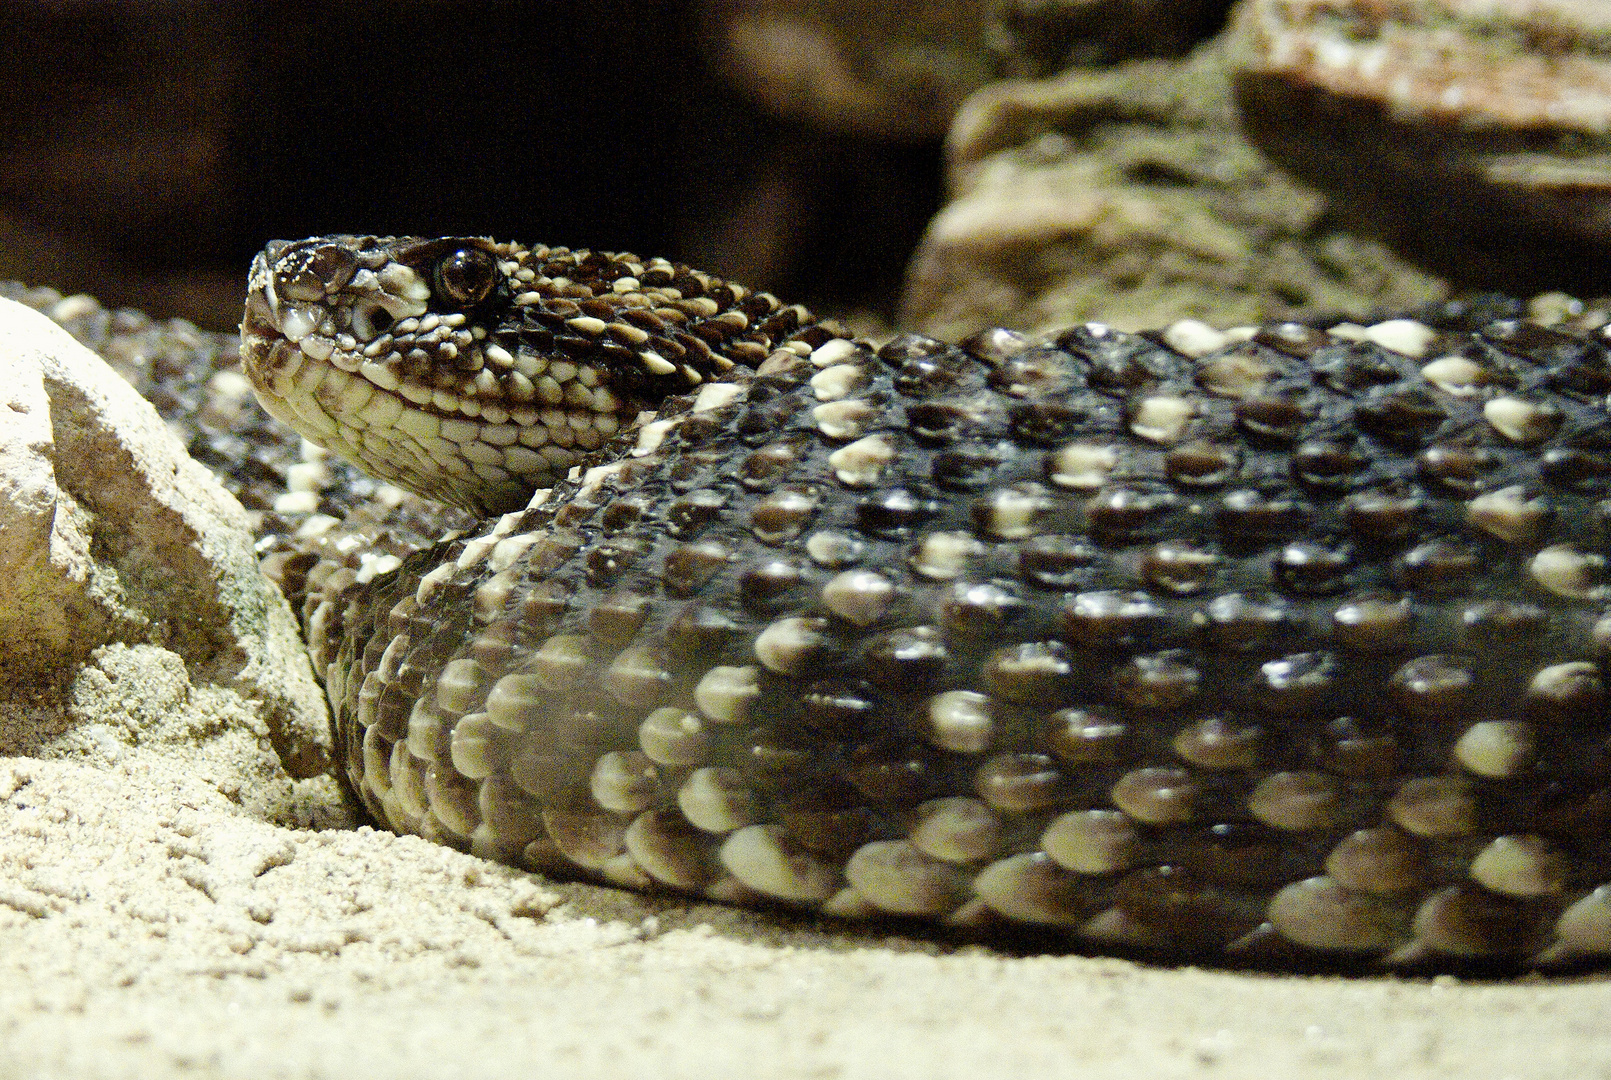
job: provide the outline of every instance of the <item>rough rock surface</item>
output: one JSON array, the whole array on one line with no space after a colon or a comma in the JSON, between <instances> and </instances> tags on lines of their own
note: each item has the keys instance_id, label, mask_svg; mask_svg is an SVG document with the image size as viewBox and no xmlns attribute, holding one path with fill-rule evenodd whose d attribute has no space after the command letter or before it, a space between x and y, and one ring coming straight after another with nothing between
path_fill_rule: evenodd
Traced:
<instances>
[{"instance_id":1,"label":"rough rock surface","mask_svg":"<svg viewBox=\"0 0 1611 1080\"><path fill-rule=\"evenodd\" d=\"M306 821L343 814L325 773L328 759L327 716L288 606L258 571L244 512L182 448L151 407L97 357L41 315L9 301L0 301L0 370L6 409L0 416L0 588L7 598L0 619L0 753L38 757L90 757L106 765L176 747L196 756L218 789L257 816Z\"/></svg>"},{"instance_id":2,"label":"rough rock surface","mask_svg":"<svg viewBox=\"0 0 1611 1080\"><path fill-rule=\"evenodd\" d=\"M1000 81L969 98L953 125L948 145L951 201L933 221L910 266L902 322L940 337L957 337L995 324L1044 331L1094 318L1133 330L1192 316L1219 325L1321 315L1365 316L1382 309L1404 308L1445 296L1446 283L1415 268L1381 244L1352 235L1333 217L1327 197L1275 167L1241 134L1221 45L1216 40L1181 62L1139 61L1100 72L1072 72L1045 81Z\"/></svg>"},{"instance_id":3,"label":"rough rock surface","mask_svg":"<svg viewBox=\"0 0 1611 1080\"><path fill-rule=\"evenodd\" d=\"M1549 288L1598 293L1611 285L1606 255L1611 252L1611 4L1565 0L1249 0L1241 6L1232 35L1235 86L1250 136L1279 163L1325 190L1356 226L1465 281L1514 290Z\"/></svg>"}]
</instances>

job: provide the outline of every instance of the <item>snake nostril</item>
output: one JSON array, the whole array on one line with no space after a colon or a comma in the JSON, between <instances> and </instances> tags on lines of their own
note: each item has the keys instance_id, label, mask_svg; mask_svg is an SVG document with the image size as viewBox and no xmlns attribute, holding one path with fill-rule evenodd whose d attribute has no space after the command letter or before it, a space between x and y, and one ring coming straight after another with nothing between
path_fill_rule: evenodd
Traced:
<instances>
[{"instance_id":1,"label":"snake nostril","mask_svg":"<svg viewBox=\"0 0 1611 1080\"><path fill-rule=\"evenodd\" d=\"M307 269L321 281L327 294L337 292L351 282L358 268L357 258L348 248L334 244L327 244L316 248L307 259Z\"/></svg>"}]
</instances>

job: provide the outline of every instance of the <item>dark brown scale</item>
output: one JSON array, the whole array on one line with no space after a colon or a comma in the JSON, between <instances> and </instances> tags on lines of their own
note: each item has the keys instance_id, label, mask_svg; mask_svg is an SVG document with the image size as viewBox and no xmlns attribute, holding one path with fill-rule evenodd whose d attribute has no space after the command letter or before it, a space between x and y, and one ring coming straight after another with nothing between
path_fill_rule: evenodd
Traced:
<instances>
[{"instance_id":1,"label":"dark brown scale","mask_svg":"<svg viewBox=\"0 0 1611 1080\"><path fill-rule=\"evenodd\" d=\"M1184 865L1165 865L1133 871L1115 887L1115 905L1169 946L1188 950L1226 946L1254 929L1260 921L1259 908L1205 880Z\"/></svg>"},{"instance_id":2,"label":"dark brown scale","mask_svg":"<svg viewBox=\"0 0 1611 1080\"><path fill-rule=\"evenodd\" d=\"M1022 610L1023 602L1016 593L993 583L975 584L964 583L954 587L949 597L945 600L941 615L942 628L949 637L963 642L988 639L1002 632Z\"/></svg>"},{"instance_id":3,"label":"dark brown scale","mask_svg":"<svg viewBox=\"0 0 1611 1080\"><path fill-rule=\"evenodd\" d=\"M1197 593L1211 586L1219 569L1221 556L1214 548L1183 541L1164 541L1149 548L1140 556L1139 569L1143 581L1150 586L1180 595Z\"/></svg>"},{"instance_id":4,"label":"dark brown scale","mask_svg":"<svg viewBox=\"0 0 1611 1080\"><path fill-rule=\"evenodd\" d=\"M1436 434L1448 418L1448 407L1432 392L1417 386L1401 390L1377 390L1368 395L1355 411L1355 421L1360 429L1371 433L1387 445L1408 449L1421 445Z\"/></svg>"},{"instance_id":5,"label":"dark brown scale","mask_svg":"<svg viewBox=\"0 0 1611 1080\"><path fill-rule=\"evenodd\" d=\"M1156 383L1188 380L1191 375L1191 362L1143 336L1120 332L1098 324L1086 324L1056 338L1056 345L1073 356L1088 361L1087 377L1091 385L1110 392L1129 390Z\"/></svg>"},{"instance_id":6,"label":"dark brown scale","mask_svg":"<svg viewBox=\"0 0 1611 1080\"><path fill-rule=\"evenodd\" d=\"M1241 463L1237 447L1209 442L1191 442L1173 449L1165 457L1165 468L1171 482L1191 488L1209 487L1224 483L1232 477Z\"/></svg>"},{"instance_id":7,"label":"dark brown scale","mask_svg":"<svg viewBox=\"0 0 1611 1080\"><path fill-rule=\"evenodd\" d=\"M1472 706L1477 684L1472 662L1465 657L1446 655L1429 655L1416 658L1404 664L1391 677L1390 686L1396 701L1410 714L1429 719L1447 719L1465 712Z\"/></svg>"},{"instance_id":8,"label":"dark brown scale","mask_svg":"<svg viewBox=\"0 0 1611 1080\"><path fill-rule=\"evenodd\" d=\"M1118 426L1118 415L1112 406L1084 399L1069 403L1041 402L1013 406L1009 411L1011 435L1022 443L1034 446L1054 446L1087 428L1105 429ZM1102 418L1098 423L1092 423L1094 418Z\"/></svg>"},{"instance_id":9,"label":"dark brown scale","mask_svg":"<svg viewBox=\"0 0 1611 1080\"><path fill-rule=\"evenodd\" d=\"M887 739L858 746L850 752L842 774L844 779L868 801L875 803L915 805L928 790L930 779L929 753L925 749L909 746L898 740Z\"/></svg>"},{"instance_id":10,"label":"dark brown scale","mask_svg":"<svg viewBox=\"0 0 1611 1080\"><path fill-rule=\"evenodd\" d=\"M906 694L920 694L935 688L949 666L950 654L939 631L934 626L914 626L877 635L867 640L862 653L867 677L875 687L891 692Z\"/></svg>"},{"instance_id":11,"label":"dark brown scale","mask_svg":"<svg viewBox=\"0 0 1611 1080\"><path fill-rule=\"evenodd\" d=\"M1185 358L1156 336L1080 326L1044 344L995 330L954 346L918 335L807 357L835 336L789 308L679 267L632 270L644 292L670 284L684 294L609 311L609 284L629 273L615 257L548 250L542 272L588 287L559 299L590 317L643 329L666 361L732 362L739 394L724 404L669 401L659 416L679 421L625 473L564 481L516 532L547 531L500 571L482 554L424 592L405 632L476 701L419 717L416 763L403 690L362 695L394 631L390 613L437 563L427 554L386 581L347 591L337 617L338 735L352 783L380 820L528 867L729 897L741 888L792 906L1040 924L1079 947L1137 946L1167 957L1257 956L1282 965L1335 958L1457 968L1469 962L1596 962L1611 951L1611 901L1593 891L1611 882L1611 753L1602 667L1610 640L1602 585L1611 449L1606 347L1595 330L1532 327L1506 306L1449 306L1423 315L1438 335L1419 358L1288 323L1206 357ZM625 814L599 803L590 784L605 755L664 755L649 808ZM812 378L831 363L858 364L845 398L869 410L856 435L836 441L818 427ZM1131 431L1147 396L1188 398L1193 419L1178 443ZM1480 371L1471 394L1449 394L1419 372L1444 356L1468 357ZM410 665L390 682L434 701L436 675ZM1091 472L1065 476L1057 457L1071 442L1090 447ZM630 431L583 465L612 462L638 445ZM481 603L492 623L471 623L477 589L504 573ZM1499 395L1514 397L1500 429L1483 408ZM550 320L546 350L582 334Z\"/></svg>"},{"instance_id":12,"label":"dark brown scale","mask_svg":"<svg viewBox=\"0 0 1611 1080\"><path fill-rule=\"evenodd\" d=\"M1167 849L1156 852L1161 860L1180 867L1204 884L1239 890L1263 890L1276 887L1303 870L1320 870L1309 853L1296 851L1282 841L1286 838L1276 831L1257 823L1223 823L1168 838Z\"/></svg>"},{"instance_id":13,"label":"dark brown scale","mask_svg":"<svg viewBox=\"0 0 1611 1080\"><path fill-rule=\"evenodd\" d=\"M618 590L604 596L589 614L589 628L594 637L604 641L623 643L632 639L643 626L651 611L651 602L646 596L627 590Z\"/></svg>"},{"instance_id":14,"label":"dark brown scale","mask_svg":"<svg viewBox=\"0 0 1611 1080\"><path fill-rule=\"evenodd\" d=\"M1542 478L1550 484L1568 487L1586 487L1591 488L1611 474L1611 459L1600 453L1593 453L1571 447L1562 447L1549 450L1540 456L1539 471Z\"/></svg>"},{"instance_id":15,"label":"dark brown scale","mask_svg":"<svg viewBox=\"0 0 1611 1080\"><path fill-rule=\"evenodd\" d=\"M1471 583L1481 570L1481 551L1477 545L1462 540L1434 539L1418 545L1405 552L1394 561L1393 568L1397 582L1404 588L1430 595L1454 596L1473 591Z\"/></svg>"},{"instance_id":16,"label":"dark brown scale","mask_svg":"<svg viewBox=\"0 0 1611 1080\"><path fill-rule=\"evenodd\" d=\"M934 483L941 488L957 491L977 490L989 484L1003 458L992 447L976 446L965 446L957 449L943 452L934 456L930 475Z\"/></svg>"},{"instance_id":17,"label":"dark brown scale","mask_svg":"<svg viewBox=\"0 0 1611 1080\"><path fill-rule=\"evenodd\" d=\"M907 488L893 488L861 500L856 504L856 523L862 530L880 538L900 539L911 535L914 528L935 516L941 504L921 489Z\"/></svg>"},{"instance_id":18,"label":"dark brown scale","mask_svg":"<svg viewBox=\"0 0 1611 1080\"><path fill-rule=\"evenodd\" d=\"M960 347L976 358L996 366L1022 352L1031 346L1032 340L1022 334L1002 328L991 328L970 336L959 343Z\"/></svg>"},{"instance_id":19,"label":"dark brown scale","mask_svg":"<svg viewBox=\"0 0 1611 1080\"><path fill-rule=\"evenodd\" d=\"M1284 545L1272 560L1272 584L1295 597L1319 597L1337 594L1348 587L1355 564L1354 552L1349 544L1336 542L1328 538L1317 540L1297 540Z\"/></svg>"},{"instance_id":20,"label":"dark brown scale","mask_svg":"<svg viewBox=\"0 0 1611 1080\"><path fill-rule=\"evenodd\" d=\"M716 542L683 545L674 549L666 556L662 578L667 593L673 597L686 598L694 595L728 566L732 554L725 546Z\"/></svg>"},{"instance_id":21,"label":"dark brown scale","mask_svg":"<svg viewBox=\"0 0 1611 1080\"><path fill-rule=\"evenodd\" d=\"M1118 710L1103 706L1063 709L1053 713L1044 726L1044 732L1037 745L1074 767L1120 764L1134 759L1136 749L1132 735Z\"/></svg>"},{"instance_id":22,"label":"dark brown scale","mask_svg":"<svg viewBox=\"0 0 1611 1080\"><path fill-rule=\"evenodd\" d=\"M802 745L781 729L770 727L757 727L748 730L738 744L741 754L738 765L746 779L759 791L774 797L785 798L803 791L827 773L829 764L807 746Z\"/></svg>"},{"instance_id":23,"label":"dark brown scale","mask_svg":"<svg viewBox=\"0 0 1611 1080\"><path fill-rule=\"evenodd\" d=\"M1201 673L1190 661L1190 654L1181 649L1161 653L1136 656L1113 671L1112 678L1113 697L1121 704L1135 710L1171 710L1185 707L1197 697L1202 681Z\"/></svg>"},{"instance_id":24,"label":"dark brown scale","mask_svg":"<svg viewBox=\"0 0 1611 1080\"><path fill-rule=\"evenodd\" d=\"M1457 494L1469 496L1486 486L1486 478L1500 465L1500 457L1488 448L1457 443L1446 443L1429 447L1416 458L1423 476Z\"/></svg>"},{"instance_id":25,"label":"dark brown scale","mask_svg":"<svg viewBox=\"0 0 1611 1080\"><path fill-rule=\"evenodd\" d=\"M721 654L724 648L741 630L735 618L723 610L698 603L690 603L683 606L667 625L664 633L670 661L674 664L685 667Z\"/></svg>"},{"instance_id":26,"label":"dark brown scale","mask_svg":"<svg viewBox=\"0 0 1611 1080\"><path fill-rule=\"evenodd\" d=\"M1099 559L1096 547L1081 538L1059 534L1029 538L1016 548L1016 572L1025 583L1041 590L1058 590L1069 589L1090 579L1086 572Z\"/></svg>"},{"instance_id":27,"label":"dark brown scale","mask_svg":"<svg viewBox=\"0 0 1611 1080\"><path fill-rule=\"evenodd\" d=\"M1123 545L1164 536L1171 527L1173 514L1182 504L1181 498L1165 487L1114 486L1101 492L1087 505L1086 514L1091 534L1107 545Z\"/></svg>"},{"instance_id":28,"label":"dark brown scale","mask_svg":"<svg viewBox=\"0 0 1611 1080\"><path fill-rule=\"evenodd\" d=\"M998 648L983 663L979 671L980 685L994 695L1006 701L1040 705L1051 708L1067 703L1075 693L1079 671L1074 655L1060 641L1026 643Z\"/></svg>"},{"instance_id":29,"label":"dark brown scale","mask_svg":"<svg viewBox=\"0 0 1611 1080\"><path fill-rule=\"evenodd\" d=\"M870 684L859 682L823 682L811 686L803 699L803 721L825 737L834 738L849 736L860 730L865 730L875 724L879 715L880 701Z\"/></svg>"},{"instance_id":30,"label":"dark brown scale","mask_svg":"<svg viewBox=\"0 0 1611 1080\"><path fill-rule=\"evenodd\" d=\"M1338 489L1349 487L1356 482L1357 477L1369 467L1369 459L1357 451L1352 442L1314 439L1306 441L1295 448L1292 461L1294 479L1315 487Z\"/></svg>"},{"instance_id":31,"label":"dark brown scale","mask_svg":"<svg viewBox=\"0 0 1611 1080\"><path fill-rule=\"evenodd\" d=\"M800 458L800 449L788 443L770 443L745 457L742 466L742 478L746 486L759 490L765 490L774 482L786 476Z\"/></svg>"},{"instance_id":32,"label":"dark brown scale","mask_svg":"<svg viewBox=\"0 0 1611 1080\"><path fill-rule=\"evenodd\" d=\"M976 415L960 405L941 401L920 403L907 408L906 416L909 427L913 434L920 439L938 442L947 442L969 434L973 434L976 426Z\"/></svg>"},{"instance_id":33,"label":"dark brown scale","mask_svg":"<svg viewBox=\"0 0 1611 1080\"><path fill-rule=\"evenodd\" d=\"M777 559L753 565L743 573L739 585L739 598L744 608L758 615L778 612L799 603L797 592L807 580L800 567L789 561Z\"/></svg>"},{"instance_id":34,"label":"dark brown scale","mask_svg":"<svg viewBox=\"0 0 1611 1080\"><path fill-rule=\"evenodd\" d=\"M665 521L668 534L679 539L688 539L696 536L707 526L720 520L723 512L727 507L727 500L719 492L708 490L697 490L673 502L667 509Z\"/></svg>"},{"instance_id":35,"label":"dark brown scale","mask_svg":"<svg viewBox=\"0 0 1611 1080\"><path fill-rule=\"evenodd\" d=\"M1253 339L1257 343L1301 359L1308 359L1321 349L1331 344L1330 340L1322 331L1297 323L1283 323L1261 328Z\"/></svg>"},{"instance_id":36,"label":"dark brown scale","mask_svg":"<svg viewBox=\"0 0 1611 1080\"><path fill-rule=\"evenodd\" d=\"M1234 412L1238 423L1252 436L1275 440L1292 441L1301 437L1312 417L1309 403L1297 395L1278 393L1266 393L1248 397L1236 403Z\"/></svg>"},{"instance_id":37,"label":"dark brown scale","mask_svg":"<svg viewBox=\"0 0 1611 1080\"><path fill-rule=\"evenodd\" d=\"M1231 542L1257 542L1291 536L1302 532L1313 514L1310 505L1281 487L1267 492L1252 488L1242 488L1226 492L1217 506L1216 518L1221 534Z\"/></svg>"},{"instance_id":38,"label":"dark brown scale","mask_svg":"<svg viewBox=\"0 0 1611 1080\"><path fill-rule=\"evenodd\" d=\"M873 826L871 809L866 805L867 797L857 789L830 781L792 796L779 804L779 819L790 836L805 850L832 857L844 859L871 835Z\"/></svg>"},{"instance_id":39,"label":"dark brown scale","mask_svg":"<svg viewBox=\"0 0 1611 1080\"><path fill-rule=\"evenodd\" d=\"M1168 610L1145 592L1097 591L1069 596L1062 608L1062 627L1065 640L1076 647L1103 651L1138 647L1161 640L1167 630Z\"/></svg>"},{"instance_id":40,"label":"dark brown scale","mask_svg":"<svg viewBox=\"0 0 1611 1080\"><path fill-rule=\"evenodd\" d=\"M1204 605L1198 621L1198 629L1206 643L1215 648L1249 653L1275 651L1296 640L1303 627L1299 611L1281 598L1272 594L1235 592L1217 596Z\"/></svg>"},{"instance_id":41,"label":"dark brown scale","mask_svg":"<svg viewBox=\"0 0 1611 1080\"><path fill-rule=\"evenodd\" d=\"M1372 396L1368 392L1371 388L1389 385L1409 375L1407 362L1371 343L1358 342L1345 345L1330 345L1307 356L1311 369L1325 386L1335 391L1346 393L1363 393L1361 404L1367 416L1378 417L1382 414L1371 406L1383 403L1380 395Z\"/></svg>"},{"instance_id":42,"label":"dark brown scale","mask_svg":"<svg viewBox=\"0 0 1611 1080\"><path fill-rule=\"evenodd\" d=\"M1282 718L1313 716L1336 710L1342 703L1344 667L1337 655L1327 652L1296 652L1273 658L1260 665L1252 688L1254 700L1267 712Z\"/></svg>"},{"instance_id":43,"label":"dark brown scale","mask_svg":"<svg viewBox=\"0 0 1611 1080\"><path fill-rule=\"evenodd\" d=\"M1396 542L1411 538L1424 523L1421 516L1427 504L1420 492L1401 482L1352 493L1344 500L1341 509L1344 524L1353 535L1363 541Z\"/></svg>"}]
</instances>

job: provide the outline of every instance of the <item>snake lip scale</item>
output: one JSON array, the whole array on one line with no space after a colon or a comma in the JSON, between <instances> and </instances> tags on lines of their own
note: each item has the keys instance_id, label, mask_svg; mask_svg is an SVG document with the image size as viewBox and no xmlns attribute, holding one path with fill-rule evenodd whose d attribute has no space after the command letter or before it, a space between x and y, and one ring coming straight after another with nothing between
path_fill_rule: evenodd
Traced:
<instances>
[{"instance_id":1,"label":"snake lip scale","mask_svg":"<svg viewBox=\"0 0 1611 1080\"><path fill-rule=\"evenodd\" d=\"M325 575L303 604L310 651L331 699L344 778L379 823L520 867L738 903L781 905L848 918L907 916L979 932L1039 927L1075 948L1143 951L1160 957L1399 968L1595 965L1611 953L1611 747L1603 669L1611 644L1606 544L1611 521L1611 354L1599 319L1575 309L1545 325L1511 302L1452 303L1369 326L1212 328L1190 321L1136 335L1091 322L1041 342L998 329L952 344L908 334L876 348L792 305L666 260L484 240L337 236L270 244L253 265L242 332L245 372L270 413L384 480L484 516L480 524L367 575Z\"/></svg>"}]
</instances>

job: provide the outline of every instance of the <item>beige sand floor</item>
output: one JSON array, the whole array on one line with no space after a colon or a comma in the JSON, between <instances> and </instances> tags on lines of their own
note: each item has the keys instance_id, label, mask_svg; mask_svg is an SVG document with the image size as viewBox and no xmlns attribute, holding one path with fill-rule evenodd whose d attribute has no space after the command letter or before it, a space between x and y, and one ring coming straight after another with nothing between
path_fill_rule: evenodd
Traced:
<instances>
[{"instance_id":1,"label":"beige sand floor","mask_svg":"<svg viewBox=\"0 0 1611 1080\"><path fill-rule=\"evenodd\" d=\"M872 937L708 906L684 906L581 885L548 885L423 842L361 830L317 833L280 828L240 815L218 783L172 759L132 750L108 764L0 758L0 1077L365 1077L954 1078L1385 1077L1611 1077L1611 983L1593 979L1492 984L1382 979L1299 978L1155 968L1110 959L1013 957L886 936Z\"/></svg>"}]
</instances>

